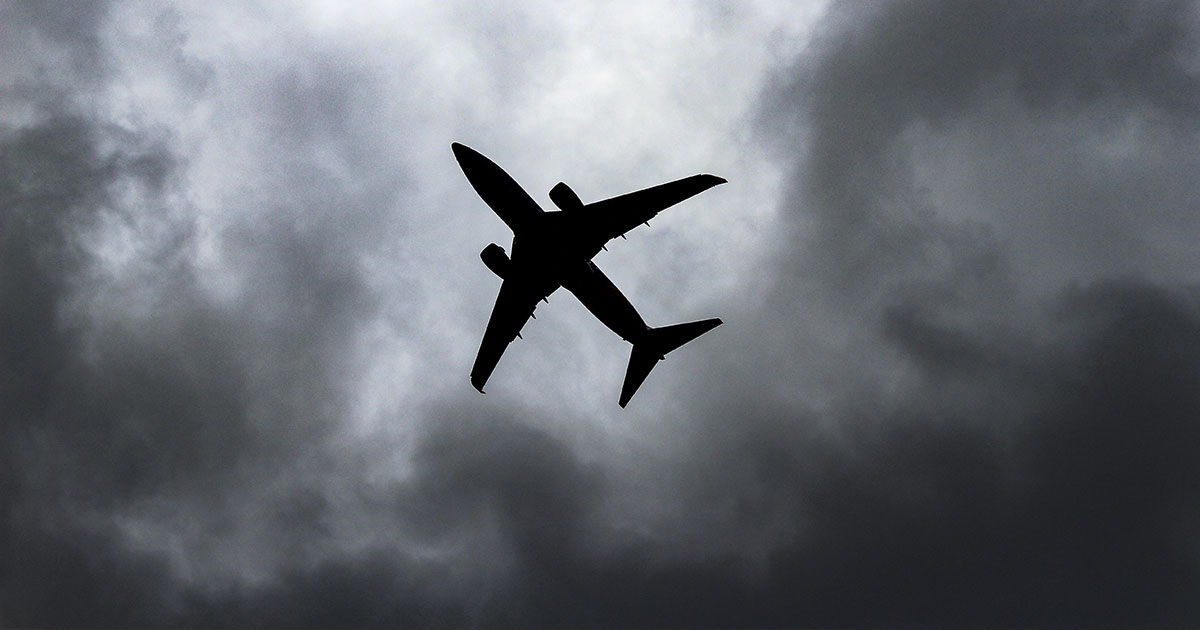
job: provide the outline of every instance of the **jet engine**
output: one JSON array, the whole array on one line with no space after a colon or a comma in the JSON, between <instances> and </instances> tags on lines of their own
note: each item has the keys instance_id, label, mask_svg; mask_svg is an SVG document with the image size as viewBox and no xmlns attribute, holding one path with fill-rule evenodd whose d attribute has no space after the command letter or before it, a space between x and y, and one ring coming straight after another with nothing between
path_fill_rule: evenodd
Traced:
<instances>
[{"instance_id":1,"label":"jet engine","mask_svg":"<svg viewBox=\"0 0 1200 630\"><path fill-rule=\"evenodd\" d=\"M576 194L568 185L563 182L559 182L550 190L549 195L550 199L561 209L565 211L572 211L582 208L583 205L580 199Z\"/></svg>"},{"instance_id":2,"label":"jet engine","mask_svg":"<svg viewBox=\"0 0 1200 630\"><path fill-rule=\"evenodd\" d=\"M481 259L487 267L490 270L502 279L504 278L511 262L504 249L495 243L491 243L482 250L480 254Z\"/></svg>"}]
</instances>

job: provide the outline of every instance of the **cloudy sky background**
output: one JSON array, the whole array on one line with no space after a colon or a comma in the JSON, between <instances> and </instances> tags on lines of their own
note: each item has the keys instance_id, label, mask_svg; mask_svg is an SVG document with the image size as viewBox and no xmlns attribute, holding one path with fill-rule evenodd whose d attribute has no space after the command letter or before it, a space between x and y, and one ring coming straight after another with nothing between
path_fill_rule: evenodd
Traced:
<instances>
[{"instance_id":1,"label":"cloudy sky background","mask_svg":"<svg viewBox=\"0 0 1200 630\"><path fill-rule=\"evenodd\" d=\"M1188 622L1200 617L1200 233L1200 7L1188 2L1057 3L923 1L890 3L515 3L481 10L472 3L60 4L0 4L0 625L822 625L912 623ZM538 200L563 179L587 202L704 171L730 180L639 228L595 259L653 326L718 315L727 323L664 361L625 411L615 405L629 349L567 293L556 294L508 351L481 397L466 378L499 284L476 256L489 241L508 247L512 234L471 191L448 147L460 141L498 161Z\"/></svg>"}]
</instances>

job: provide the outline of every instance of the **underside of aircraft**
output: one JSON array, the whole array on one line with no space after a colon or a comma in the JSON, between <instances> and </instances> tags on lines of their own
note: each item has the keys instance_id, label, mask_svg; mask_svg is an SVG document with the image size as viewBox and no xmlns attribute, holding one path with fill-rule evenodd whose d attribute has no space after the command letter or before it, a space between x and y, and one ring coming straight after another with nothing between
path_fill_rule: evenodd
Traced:
<instances>
[{"instance_id":1,"label":"underside of aircraft","mask_svg":"<svg viewBox=\"0 0 1200 630\"><path fill-rule=\"evenodd\" d=\"M726 181L714 175L699 174L586 205L564 182L553 187L548 195L560 211L545 212L503 169L477 151L455 142L451 149L474 190L514 232L511 256L499 244L490 244L479 254L485 265L503 281L469 378L480 393L509 344L518 336L537 305L561 286L575 295L599 320L633 346L618 405L624 408L656 364L672 351L723 323L717 318L661 327L649 327L622 293L591 260L609 241L650 220L663 210Z\"/></svg>"}]
</instances>

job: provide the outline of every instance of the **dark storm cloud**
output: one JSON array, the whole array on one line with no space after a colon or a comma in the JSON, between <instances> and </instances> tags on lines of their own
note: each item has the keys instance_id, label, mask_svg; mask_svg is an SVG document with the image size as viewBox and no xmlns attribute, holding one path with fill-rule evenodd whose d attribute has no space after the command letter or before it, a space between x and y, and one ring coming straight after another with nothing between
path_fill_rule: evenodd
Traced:
<instances>
[{"instance_id":1,"label":"dark storm cloud","mask_svg":"<svg viewBox=\"0 0 1200 630\"><path fill-rule=\"evenodd\" d=\"M358 324L371 315L374 302L355 263L369 224L356 209L375 206L318 166L291 159L286 182L308 206L269 195L255 222L234 222L225 234L219 254L246 289L234 299L214 299L195 264L199 242L196 217L179 194L187 164L171 132L150 126L129 128L105 120L81 78L94 68L79 64L63 74L42 74L3 94L7 104L31 113L26 121L0 128L0 323L0 391L3 536L0 621L21 626L155 625L189 617L187 603L197 599L166 553L131 547L143 514L161 514L185 547L223 536L256 488L279 484L301 495L326 440L347 413L346 366ZM96 45L102 14L67 20L18 4L8 9L29 19L31 30L100 63ZM107 249L114 229L137 254L113 270ZM290 540L314 536L314 528L303 521L275 532L276 545L285 552ZM309 139L302 128L287 127L274 138L301 150ZM313 510L292 513L290 520L319 521L325 516L319 500Z\"/></svg>"},{"instance_id":2,"label":"dark storm cloud","mask_svg":"<svg viewBox=\"0 0 1200 630\"><path fill-rule=\"evenodd\" d=\"M599 471L581 462L566 444L505 414L469 407L437 410L414 461L416 474L408 483L373 489L361 484L354 491L386 513L396 529L396 541L314 563L296 563L281 570L265 584L226 587L187 596L186 618L200 624L347 627L412 625L443 626L470 623L526 623L575 617L570 604L589 600L576 590L595 568L588 559L584 536L591 530L604 483ZM397 550L398 542L426 549L424 557L407 555Z\"/></svg>"},{"instance_id":3,"label":"dark storm cloud","mask_svg":"<svg viewBox=\"0 0 1200 630\"><path fill-rule=\"evenodd\" d=\"M768 124L792 130L792 149L806 153L796 184L802 200L787 207L812 219L819 235L810 242L811 253L845 290L874 284L942 252L958 265L970 265L975 247L958 247L959 235L947 232L914 189L912 148L904 135L919 125L948 126L968 112L983 110L987 100L1011 95L1050 121L1056 116L1078 116L1079 128L1086 129L1086 113L1097 110L1114 119L1130 113L1158 113L1192 133L1200 94L1195 75L1194 5L1182 2L1116 3L974 3L911 2L892 4L837 4L819 36L817 54L805 58L770 96ZM980 132L988 127L985 121L974 121Z\"/></svg>"},{"instance_id":4,"label":"dark storm cloud","mask_svg":"<svg viewBox=\"0 0 1200 630\"><path fill-rule=\"evenodd\" d=\"M1059 333L1049 346L1011 349L1012 361L980 361L965 375L936 374L900 403L876 407L870 428L848 421L848 434L832 435L758 402L715 419L734 426L729 440L708 442L692 456L711 476L694 471L688 518L704 520L726 492L737 498L740 524L722 534L740 539L775 515L795 523L796 532L759 568L749 568L735 555L668 557L656 535L626 537L616 553L598 553L586 543L604 535L602 500L613 489L600 471L580 462L564 444L494 412L444 415L417 458L417 477L398 494L396 511L411 535L427 541L472 540L502 577L463 587L452 564L415 562L384 549L280 576L271 586L207 602L193 611L203 619L271 625L373 625L458 623L468 620L525 625L784 625L788 624L1182 622L1199 613L1191 596L1199 579L1190 534L1199 519L1192 476L1200 431L1193 419L1200 410L1200 300L1137 282L1110 282L1070 292L1045 311L1040 324ZM966 403L940 392L954 380L973 391ZM995 400L1016 398L1019 413ZM477 564L480 558L462 557L457 568Z\"/></svg>"},{"instance_id":5,"label":"dark storm cloud","mask_svg":"<svg viewBox=\"0 0 1200 630\"><path fill-rule=\"evenodd\" d=\"M1188 199L1189 141L1170 145L1152 170L1079 149L1123 119L1149 127L1120 148L1140 158L1159 152L1156 138L1196 135L1195 6L1182 3L1080 4L913 2L838 5L824 20L822 33L766 94L763 119L793 171L781 209L795 247L776 255L771 288L762 303L734 307L709 356L694 352L678 399L628 462L611 461L555 433L542 412L479 398L423 400L397 412L421 417L405 477L379 476L369 461L392 442L360 447L337 433L353 414L355 333L380 318L384 302L423 300L416 292L381 296L360 265L386 234L378 228L399 193L373 165L381 147L367 120L372 78L317 44L250 79L251 95L232 95L216 111L252 120L255 172L236 188L214 246L186 202L190 159L170 130L114 125L85 104L93 95L71 83L69 69L4 94L36 115L0 129L0 399L1 623L26 626L737 625L1183 623L1197 620L1200 418L1200 294L1152 237L1163 230L1197 234L1168 202ZM1100 203L1115 191L1136 204L1130 267L1098 266L1080 250L1046 247L1068 231L1086 246L1103 238L1086 220L1111 221L1126 209ZM931 183L977 174L985 157L1019 155L1012 142L1048 135L1033 171L1073 163L1069 186L1052 172L1032 191L1022 168L988 168L990 191L926 189ZM103 62L99 35L83 21L37 16L28 31ZM129 228L137 255L114 272L103 248L112 226ZM1043 222L1025 230L994 198L1033 200ZM217 287L196 260L205 246L230 285ZM1041 283L1018 272L1053 265L1070 273ZM421 329L401 307L400 335ZM45 94L73 95L50 106Z\"/></svg>"},{"instance_id":6,"label":"dark storm cloud","mask_svg":"<svg viewBox=\"0 0 1200 630\"><path fill-rule=\"evenodd\" d=\"M984 352L986 331L955 331L949 342L926 330L893 330L919 351L913 359L921 368L921 381L901 396L880 400L866 390L839 411L839 431L779 432L780 419L761 407L751 407L718 420L768 428L749 432L743 442L711 454L706 463L752 461L759 470L730 480L732 494L766 493L766 505L792 505L797 537L777 554L759 597L765 619L780 623L802 618L817 623L1046 623L1185 620L1199 613L1190 595L1200 579L1194 550L1186 538L1198 518L1195 487L1179 480L1193 477L1200 430L1195 421L1200 363L1196 296L1133 282L1109 282L1073 291L1054 302L1036 324L1054 335L1045 345L1025 338L999 352Z\"/></svg>"},{"instance_id":7,"label":"dark storm cloud","mask_svg":"<svg viewBox=\"0 0 1200 630\"><path fill-rule=\"evenodd\" d=\"M1196 550L1185 538L1197 523L1196 471L1197 306L1193 272L1178 273L1151 237L1166 226L1196 234L1186 208L1163 209L1170 200L1194 198L1172 174L1122 164L1110 177L1069 180L1087 189L1066 192L1016 177L986 179L998 190L957 192L949 208L925 186L973 169L970 163L920 179L925 151L950 151L933 169L1000 146L1010 125L1012 142L1054 134L1036 165L1047 172L1111 168L1101 153L1077 150L1108 130L1106 119L1129 119L1196 138L1195 5L1183 3L1084 4L909 2L835 6L810 52L783 74L765 102L764 122L786 138L776 146L795 158L791 191L781 207L796 239L794 249L780 253L775 288L747 328L768 341L733 340L729 352L782 344L767 369L726 357L711 382L697 408L697 461L732 472L729 477L696 485L697 503L725 494L748 498L744 508L794 525L789 539L775 545L769 569L747 598L764 623L1043 623L1187 620L1200 613L1189 595L1200 585ZM1145 239L1110 257L1137 253L1131 268L1085 258L1076 249L1053 249L1066 232L1095 244L1115 215L1136 216L1127 229ZM1034 228L1020 227L987 199L1009 195L1036 203ZM1136 138L1126 150L1153 160L1160 148ZM1037 275L1059 266L1070 283L1047 286ZM776 400L809 399L817 411L798 413ZM1133 205L1117 208L1101 202L1113 192ZM1104 279L1111 268L1124 268L1136 279ZM753 387L758 396L734 393L722 383ZM1170 153L1187 164L1187 150Z\"/></svg>"},{"instance_id":8,"label":"dark storm cloud","mask_svg":"<svg viewBox=\"0 0 1200 630\"><path fill-rule=\"evenodd\" d=\"M112 376L108 370L93 373L80 359L81 332L63 324L62 300L85 262L69 236L72 225L89 220L89 212L104 202L107 185L119 177L132 177L152 186L156 183L134 173L158 169L138 169L134 164L163 161L164 156L136 148L106 157L97 155L93 128L78 118L56 114L34 128L6 132L0 175L4 238L2 276L3 341L0 370L3 376L4 520L4 622L17 624L119 622L127 615L151 615L160 603L145 587L162 577L163 567L152 558L129 557L109 547L108 531L92 532L76 519L81 511L104 510L142 485L160 483L176 463L163 466L157 452L136 448L141 433L136 426L114 426L96 406L115 401L101 393L106 386L94 379ZM154 413L172 394L145 385L171 384L173 379L134 367L133 380L118 383L132 397L114 396L132 406L122 418L135 425L146 420L139 411L152 417L140 428L174 433ZM73 606L59 607L64 584L89 593ZM187 435L168 441L166 456L178 455L171 446L193 452ZM113 585L114 574L127 579L127 588ZM58 617L39 617L58 610Z\"/></svg>"}]
</instances>

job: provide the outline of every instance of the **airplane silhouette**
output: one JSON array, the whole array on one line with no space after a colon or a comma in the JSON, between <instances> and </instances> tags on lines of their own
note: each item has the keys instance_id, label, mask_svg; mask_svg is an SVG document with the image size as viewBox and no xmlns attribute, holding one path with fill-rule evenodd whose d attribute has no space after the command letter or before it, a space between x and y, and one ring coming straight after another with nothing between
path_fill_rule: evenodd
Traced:
<instances>
[{"instance_id":1,"label":"airplane silhouette","mask_svg":"<svg viewBox=\"0 0 1200 630\"><path fill-rule=\"evenodd\" d=\"M475 191L514 232L511 258L494 242L483 249L480 256L487 267L503 280L470 375L471 384L480 392L509 344L516 338L538 304L561 286L573 293L594 316L633 346L618 405L624 408L656 364L670 352L721 324L719 317L664 327L649 327L621 292L591 260L607 242L650 220L661 211L727 180L713 175L700 174L586 205L564 182L554 186L548 195L561 212L545 212L503 169L482 154L457 142L451 145L454 155Z\"/></svg>"}]
</instances>

